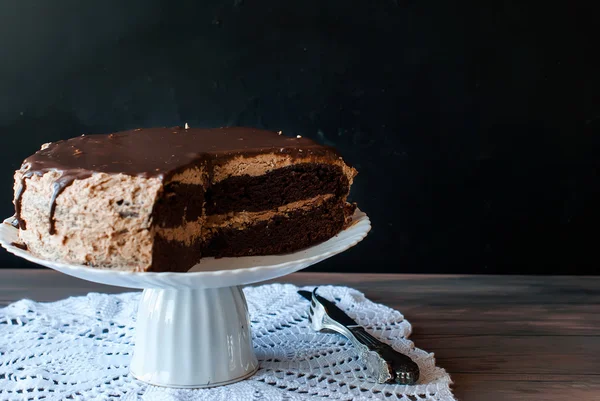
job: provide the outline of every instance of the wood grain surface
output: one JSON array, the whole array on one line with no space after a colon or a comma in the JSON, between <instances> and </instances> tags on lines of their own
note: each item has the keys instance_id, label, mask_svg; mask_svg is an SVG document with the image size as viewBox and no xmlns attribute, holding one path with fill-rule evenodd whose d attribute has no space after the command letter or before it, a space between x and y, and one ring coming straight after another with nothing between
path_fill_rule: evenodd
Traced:
<instances>
[{"instance_id":1,"label":"wood grain surface","mask_svg":"<svg viewBox=\"0 0 600 401\"><path fill-rule=\"evenodd\" d=\"M435 353L438 365L449 371L454 382L453 390L460 401L500 400L543 401L563 400L600 401L600 277L465 276L453 275L410 275L307 273L291 274L277 281L303 285L322 285L326 284L350 286L363 292L372 300L400 310L413 325L412 339L418 347ZM0 270L0 307L25 297L39 301L51 301L92 292L116 293L130 290L86 282L48 270L6 270Z\"/></svg>"}]
</instances>

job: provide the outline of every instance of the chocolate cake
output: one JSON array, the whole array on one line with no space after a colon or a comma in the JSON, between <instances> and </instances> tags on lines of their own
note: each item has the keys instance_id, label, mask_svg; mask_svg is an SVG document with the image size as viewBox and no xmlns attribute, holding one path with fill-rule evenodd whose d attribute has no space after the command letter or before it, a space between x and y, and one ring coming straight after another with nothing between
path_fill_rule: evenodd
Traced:
<instances>
[{"instance_id":1,"label":"chocolate cake","mask_svg":"<svg viewBox=\"0 0 600 401\"><path fill-rule=\"evenodd\" d=\"M19 236L30 252L43 258L104 268L137 271L186 271L205 257L222 257L289 253L328 240L346 226L354 209L346 201L356 170L346 164L335 150L301 137L288 137L280 133L248 128L191 129L176 127L133 130L106 135L87 135L43 145L41 150L25 160L20 170L15 173L15 215L19 225Z\"/></svg>"}]
</instances>

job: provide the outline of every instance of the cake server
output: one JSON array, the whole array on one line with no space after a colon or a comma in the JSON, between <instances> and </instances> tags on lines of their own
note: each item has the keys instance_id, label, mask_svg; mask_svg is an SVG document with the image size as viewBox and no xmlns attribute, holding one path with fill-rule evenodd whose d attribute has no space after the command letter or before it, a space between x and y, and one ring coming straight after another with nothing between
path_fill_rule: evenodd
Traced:
<instances>
[{"instance_id":1,"label":"cake server","mask_svg":"<svg viewBox=\"0 0 600 401\"><path fill-rule=\"evenodd\" d=\"M311 302L309 313L309 320L313 329L317 331L328 329L338 333L349 339L357 350L360 358L365 364L370 375L380 383L409 384L415 384L419 377L419 369L417 364L408 357L395 351L391 346L380 341L374 337L332 302L318 295L316 287L312 292L300 290L299 294Z\"/></svg>"}]
</instances>

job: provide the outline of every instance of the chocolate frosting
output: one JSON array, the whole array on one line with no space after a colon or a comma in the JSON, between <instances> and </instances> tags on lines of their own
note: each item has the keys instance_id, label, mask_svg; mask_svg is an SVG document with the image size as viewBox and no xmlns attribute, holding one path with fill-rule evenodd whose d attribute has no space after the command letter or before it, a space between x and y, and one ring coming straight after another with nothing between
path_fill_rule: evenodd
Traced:
<instances>
[{"instance_id":1,"label":"chocolate frosting","mask_svg":"<svg viewBox=\"0 0 600 401\"><path fill-rule=\"evenodd\" d=\"M26 229L25 223L20 217L22 195L26 188L26 179L34 175L40 175L50 171L58 171L61 175L53 185L50 215L50 234L54 234L54 221L53 217L56 199L74 180L86 178L97 172L115 174L119 173L166 179L178 171L195 164L243 155L248 156L266 153L278 152L301 158L313 156L329 156L336 159L339 154L332 148L318 144L307 138L289 137L276 132L249 128L238 127L205 129L173 127L163 128L137 129L110 134L83 135L79 137L52 143L25 160L21 169L25 171L22 177L21 184L15 196L15 215L22 230Z\"/></svg>"}]
</instances>

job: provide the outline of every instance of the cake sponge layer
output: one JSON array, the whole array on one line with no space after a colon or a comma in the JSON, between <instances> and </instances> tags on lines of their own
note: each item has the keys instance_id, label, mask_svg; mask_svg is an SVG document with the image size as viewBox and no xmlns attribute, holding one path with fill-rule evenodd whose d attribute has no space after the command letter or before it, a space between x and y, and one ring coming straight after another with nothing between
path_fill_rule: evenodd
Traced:
<instances>
[{"instance_id":1,"label":"cake sponge layer","mask_svg":"<svg viewBox=\"0 0 600 401\"><path fill-rule=\"evenodd\" d=\"M225 228L215 232L206 242L204 256L227 257L289 253L303 249L327 240L341 231L349 221L355 208L345 202L334 198L330 198L314 208L306 210L301 209L281 214L276 214L267 220L262 220L246 225L243 229L237 228Z\"/></svg>"},{"instance_id":2,"label":"cake sponge layer","mask_svg":"<svg viewBox=\"0 0 600 401\"><path fill-rule=\"evenodd\" d=\"M345 197L349 190L350 181L339 166L316 163L302 163L272 170L260 176L244 175L231 177L212 185L207 189L206 198L206 214L210 215L227 213L233 211L245 211L252 212L268 210L293 202L325 194L332 194L338 197Z\"/></svg>"}]
</instances>

